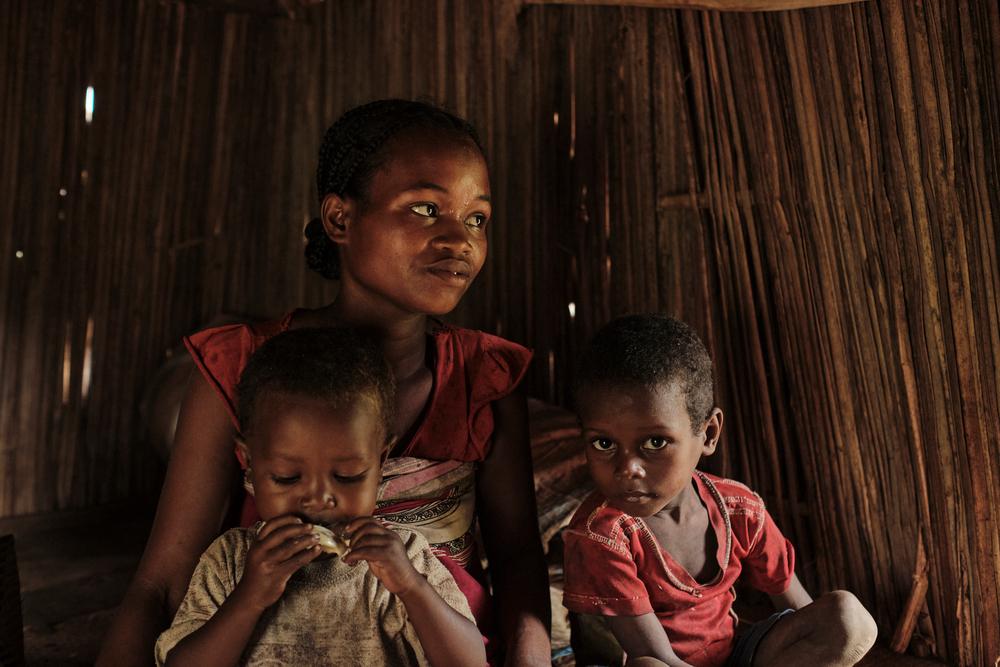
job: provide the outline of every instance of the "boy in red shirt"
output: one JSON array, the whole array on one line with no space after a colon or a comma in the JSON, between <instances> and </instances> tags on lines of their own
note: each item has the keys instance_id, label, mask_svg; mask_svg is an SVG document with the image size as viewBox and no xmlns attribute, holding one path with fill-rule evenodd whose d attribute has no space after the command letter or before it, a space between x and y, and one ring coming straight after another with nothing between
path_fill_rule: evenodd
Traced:
<instances>
[{"instance_id":1,"label":"boy in red shirt","mask_svg":"<svg viewBox=\"0 0 1000 667\"><path fill-rule=\"evenodd\" d=\"M722 411L714 405L711 358L695 332L682 322L661 315L637 315L617 319L598 332L581 359L576 378L575 397L587 447L588 466L598 491L583 502L563 535L565 546L565 607L577 613L603 615L628 658L627 665L693 665L697 667L769 665L847 666L856 664L873 644L878 630L871 616L851 593L837 590L813 601L794 573L794 550L772 520L759 496L741 483L696 471L700 457L714 453L723 425ZM732 587L739 576L770 596L779 612L738 635Z\"/></svg>"}]
</instances>

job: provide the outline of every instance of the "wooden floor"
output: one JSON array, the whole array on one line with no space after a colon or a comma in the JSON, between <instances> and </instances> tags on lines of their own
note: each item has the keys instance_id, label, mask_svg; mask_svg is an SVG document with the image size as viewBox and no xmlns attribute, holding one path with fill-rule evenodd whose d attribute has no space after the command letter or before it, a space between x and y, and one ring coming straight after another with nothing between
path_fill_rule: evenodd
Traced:
<instances>
[{"instance_id":1,"label":"wooden floor","mask_svg":"<svg viewBox=\"0 0 1000 667\"><path fill-rule=\"evenodd\" d=\"M21 586L26 663L30 667L69 667L92 664L103 636L140 556L151 521L152 508L140 503L104 507L92 510L0 520L0 535L14 533ZM929 667L940 663L894 654L882 647L877 647L861 664L867 667ZM573 659L569 656L559 661L559 665L573 666Z\"/></svg>"}]
</instances>

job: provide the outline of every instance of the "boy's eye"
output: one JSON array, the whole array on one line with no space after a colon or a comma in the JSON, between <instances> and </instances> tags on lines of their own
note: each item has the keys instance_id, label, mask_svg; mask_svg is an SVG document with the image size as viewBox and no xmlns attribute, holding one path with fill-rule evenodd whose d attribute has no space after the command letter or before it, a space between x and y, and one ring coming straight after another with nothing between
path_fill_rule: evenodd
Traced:
<instances>
[{"instance_id":1,"label":"boy's eye","mask_svg":"<svg viewBox=\"0 0 1000 667\"><path fill-rule=\"evenodd\" d=\"M608 439L604 438L597 438L592 440L590 444L596 450L604 452L612 450L615 446L614 442Z\"/></svg>"},{"instance_id":2,"label":"boy's eye","mask_svg":"<svg viewBox=\"0 0 1000 667\"><path fill-rule=\"evenodd\" d=\"M485 214L477 213L472 215L467 219L466 224L467 224L478 229L484 229L489 221Z\"/></svg>"},{"instance_id":3,"label":"boy's eye","mask_svg":"<svg viewBox=\"0 0 1000 667\"><path fill-rule=\"evenodd\" d=\"M300 478L298 475L286 476L272 475L271 477L274 482L280 485L291 485L296 483Z\"/></svg>"},{"instance_id":4,"label":"boy's eye","mask_svg":"<svg viewBox=\"0 0 1000 667\"><path fill-rule=\"evenodd\" d=\"M666 447L668 442L665 438L653 436L647 439L642 443L642 448L648 450L660 450Z\"/></svg>"},{"instance_id":5,"label":"boy's eye","mask_svg":"<svg viewBox=\"0 0 1000 667\"><path fill-rule=\"evenodd\" d=\"M414 204L410 206L410 210L423 217L429 217L433 218L438 216L439 209L434 203L421 203L419 204Z\"/></svg>"}]
</instances>

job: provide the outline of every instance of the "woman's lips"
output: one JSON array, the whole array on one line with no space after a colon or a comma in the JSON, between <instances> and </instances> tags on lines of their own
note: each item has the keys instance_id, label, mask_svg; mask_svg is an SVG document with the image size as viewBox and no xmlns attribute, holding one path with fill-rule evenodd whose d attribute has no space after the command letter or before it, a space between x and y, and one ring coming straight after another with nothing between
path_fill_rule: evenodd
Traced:
<instances>
[{"instance_id":1,"label":"woman's lips","mask_svg":"<svg viewBox=\"0 0 1000 667\"><path fill-rule=\"evenodd\" d=\"M428 266L428 271L437 277L450 284L461 285L465 285L472 279L472 267L467 261L460 259L449 258L436 261Z\"/></svg>"}]
</instances>

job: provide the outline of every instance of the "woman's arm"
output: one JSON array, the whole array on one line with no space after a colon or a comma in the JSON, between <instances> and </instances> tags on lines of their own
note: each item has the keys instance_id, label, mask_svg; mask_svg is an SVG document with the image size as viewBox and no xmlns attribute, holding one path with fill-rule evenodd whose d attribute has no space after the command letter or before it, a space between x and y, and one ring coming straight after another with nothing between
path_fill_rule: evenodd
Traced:
<instances>
[{"instance_id":1,"label":"woman's arm","mask_svg":"<svg viewBox=\"0 0 1000 667\"><path fill-rule=\"evenodd\" d=\"M222 399L203 376L196 374L192 380L181 408L175 442L150 536L136 573L104 642L96 664L100 667L148 666L153 659L153 647L160 632L168 626L186 591L190 577L201 553L218 534L238 477L238 467L233 452L233 428Z\"/></svg>"},{"instance_id":2,"label":"woman's arm","mask_svg":"<svg viewBox=\"0 0 1000 667\"><path fill-rule=\"evenodd\" d=\"M492 450L480 466L477 477L477 496L480 526L488 558L493 591L497 602L501 630L506 646L506 665L551 665L550 612L547 570L539 534L525 398L514 394L493 403L495 426Z\"/></svg>"}]
</instances>

